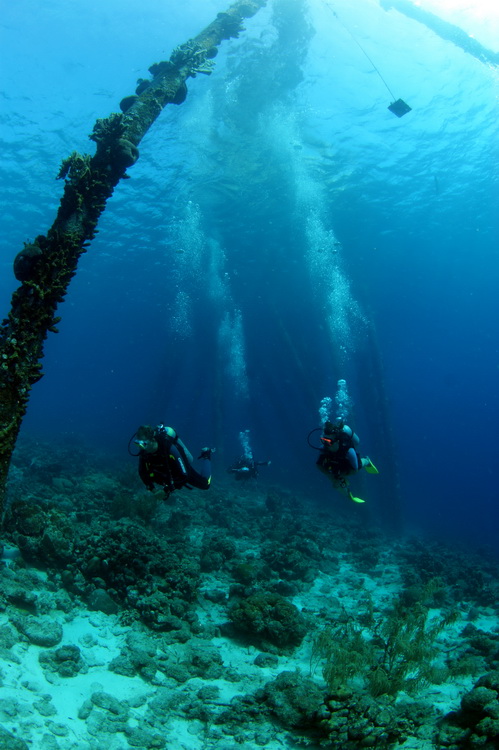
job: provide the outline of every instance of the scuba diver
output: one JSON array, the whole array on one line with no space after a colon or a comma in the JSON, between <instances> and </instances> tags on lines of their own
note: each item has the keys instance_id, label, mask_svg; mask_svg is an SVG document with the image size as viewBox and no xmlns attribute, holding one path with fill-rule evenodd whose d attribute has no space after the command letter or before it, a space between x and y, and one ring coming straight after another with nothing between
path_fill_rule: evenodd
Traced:
<instances>
[{"instance_id":1,"label":"scuba diver","mask_svg":"<svg viewBox=\"0 0 499 750\"><path fill-rule=\"evenodd\" d=\"M193 457L173 428L161 424L156 427L141 425L131 440L139 447L139 454L131 454L139 457L139 465L138 470L140 478L149 491L154 491L156 485L160 485L163 489L167 498L174 490L186 487L190 490L194 487L205 490L209 489L211 481L211 454L216 450L205 447L197 458L203 461L199 472L192 467Z\"/></svg>"},{"instance_id":2,"label":"scuba diver","mask_svg":"<svg viewBox=\"0 0 499 750\"><path fill-rule=\"evenodd\" d=\"M252 457L241 456L227 469L227 473L233 474L236 480L245 480L258 477L258 466L267 466L271 464L271 460L263 461L255 461Z\"/></svg>"},{"instance_id":3,"label":"scuba diver","mask_svg":"<svg viewBox=\"0 0 499 750\"><path fill-rule=\"evenodd\" d=\"M239 431L239 440L243 451L241 455L227 470L227 472L233 474L236 480L246 480L252 478L257 478L259 473L257 467L270 465L271 461L255 461L250 441L250 429Z\"/></svg>"},{"instance_id":4,"label":"scuba diver","mask_svg":"<svg viewBox=\"0 0 499 750\"><path fill-rule=\"evenodd\" d=\"M309 445L321 451L316 463L320 471L330 478L335 488L345 493L354 503L365 503L363 499L354 496L350 490L347 477L364 468L368 473L375 474L379 473L369 457L361 457L357 450L359 439L355 432L341 419L337 419L335 424L328 420L324 423L323 434L320 439L322 444L321 448L312 445L309 439ZM313 430L308 437L312 434Z\"/></svg>"}]
</instances>

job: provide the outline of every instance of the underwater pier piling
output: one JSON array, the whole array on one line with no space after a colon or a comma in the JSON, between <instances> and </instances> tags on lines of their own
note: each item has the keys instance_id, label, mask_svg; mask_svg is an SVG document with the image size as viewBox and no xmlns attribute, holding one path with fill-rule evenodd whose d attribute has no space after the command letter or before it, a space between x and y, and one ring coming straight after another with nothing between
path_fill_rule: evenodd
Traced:
<instances>
[{"instance_id":1,"label":"underwater pier piling","mask_svg":"<svg viewBox=\"0 0 499 750\"><path fill-rule=\"evenodd\" d=\"M448 41L482 62L488 64L499 66L499 53L487 48L472 36L459 27L444 20L438 16L422 8L418 5L408 0L380 0L381 7L388 12L392 9L424 25L443 40Z\"/></svg>"},{"instance_id":2,"label":"underwater pier piling","mask_svg":"<svg viewBox=\"0 0 499 750\"><path fill-rule=\"evenodd\" d=\"M153 64L149 69L152 78L138 81L135 94L125 97L120 104L121 112L97 121L90 136L97 146L94 156L74 152L62 162L57 178L66 180L56 219L48 232L25 244L14 260L14 272L21 285L12 295L10 312L0 325L0 516L3 512L9 467L23 417L26 412L31 388L43 375L41 362L44 342L49 332L57 332L58 317L56 311L66 294L71 278L75 275L79 259L95 236L99 218L119 181L128 177L126 170L136 162L139 156L138 145L167 103L181 104L187 96L186 80L200 73L210 74L214 66L213 60L222 41L237 37L243 29L243 20L253 16L268 0L238 0L195 37L175 49L168 60Z\"/></svg>"}]
</instances>

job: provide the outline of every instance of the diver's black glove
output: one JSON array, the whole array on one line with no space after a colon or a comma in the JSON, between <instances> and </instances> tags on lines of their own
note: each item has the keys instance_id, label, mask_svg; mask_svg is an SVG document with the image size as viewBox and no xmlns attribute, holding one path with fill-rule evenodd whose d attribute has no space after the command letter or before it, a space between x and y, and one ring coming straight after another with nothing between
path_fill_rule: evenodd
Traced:
<instances>
[{"instance_id":1,"label":"diver's black glove","mask_svg":"<svg viewBox=\"0 0 499 750\"><path fill-rule=\"evenodd\" d=\"M217 449L213 448L210 448L206 447L201 450L200 456L199 454L198 459L210 459L212 454Z\"/></svg>"}]
</instances>

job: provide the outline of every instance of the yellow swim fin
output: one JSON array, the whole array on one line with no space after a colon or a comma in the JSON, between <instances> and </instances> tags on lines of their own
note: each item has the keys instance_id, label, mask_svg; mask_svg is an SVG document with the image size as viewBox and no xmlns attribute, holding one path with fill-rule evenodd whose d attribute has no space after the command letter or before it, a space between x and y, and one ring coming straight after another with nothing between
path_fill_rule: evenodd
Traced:
<instances>
[{"instance_id":1,"label":"yellow swim fin","mask_svg":"<svg viewBox=\"0 0 499 750\"><path fill-rule=\"evenodd\" d=\"M353 495L349 490L348 493L349 497L353 502L358 503L364 503L366 502L362 499Z\"/></svg>"},{"instance_id":2,"label":"yellow swim fin","mask_svg":"<svg viewBox=\"0 0 499 750\"><path fill-rule=\"evenodd\" d=\"M370 473L371 474L379 474L379 472L372 462L370 458L366 457L366 458L369 462L369 463L365 468L366 472Z\"/></svg>"}]
</instances>

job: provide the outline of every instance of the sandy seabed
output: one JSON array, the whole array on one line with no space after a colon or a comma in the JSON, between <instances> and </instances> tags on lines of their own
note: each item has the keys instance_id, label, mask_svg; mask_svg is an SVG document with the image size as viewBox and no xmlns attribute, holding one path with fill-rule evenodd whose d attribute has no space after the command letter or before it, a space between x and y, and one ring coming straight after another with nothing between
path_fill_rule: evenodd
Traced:
<instances>
[{"instance_id":1,"label":"sandy seabed","mask_svg":"<svg viewBox=\"0 0 499 750\"><path fill-rule=\"evenodd\" d=\"M6 543L0 577L0 747L10 750L127 750L132 747L180 750L315 747L399 747L408 750L466 746L437 740L437 726L444 717L460 710L462 697L472 690L479 677L496 669L499 650L496 562L422 540L392 538L355 521L318 514L311 504L292 498L293 512L286 507L290 496L272 488L248 487L223 489L206 501L206 493L179 494L173 504L159 503L150 518L119 519L123 541L136 530L163 540L174 520L183 548L199 566L195 595L189 606L189 626L170 619L167 627L149 626L123 598L116 605L116 591L94 573L91 598L74 591L56 564L43 566L33 561L33 536L28 562L14 542L27 539L17 530ZM408 612L417 607L427 633L434 623L432 649L424 656L436 677L421 679L414 690L399 688L390 695L369 695L368 678L376 663L345 673L337 689L324 670L327 655L317 647L318 637L328 629L336 638L354 628L364 641L375 644L379 661L384 623L401 600ZM304 627L291 643L252 622L241 628L231 613L235 604L269 593L292 606ZM373 705L380 715L403 708L413 716L396 734L369 742ZM345 735L324 732L324 726L361 701L371 701L362 722L344 728ZM104 526L119 523L106 513L98 521L100 535ZM322 696L314 709L306 706L313 691ZM473 574L480 583L475 597L468 581ZM292 693L283 689L283 673L293 683ZM52 500L41 503L46 524ZM335 645L328 659L339 658ZM36 527L41 541L45 532Z\"/></svg>"}]
</instances>

